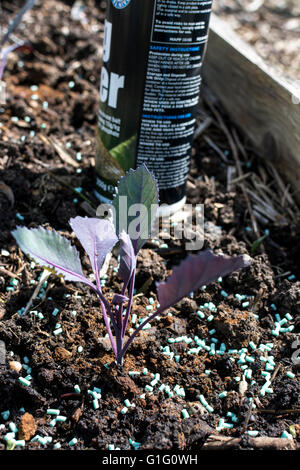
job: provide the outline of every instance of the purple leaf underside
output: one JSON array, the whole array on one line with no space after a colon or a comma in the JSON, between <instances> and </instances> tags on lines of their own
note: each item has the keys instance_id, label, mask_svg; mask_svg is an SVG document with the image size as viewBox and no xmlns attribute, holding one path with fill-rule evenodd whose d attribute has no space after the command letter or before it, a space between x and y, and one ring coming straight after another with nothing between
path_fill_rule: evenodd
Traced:
<instances>
[{"instance_id":1,"label":"purple leaf underside","mask_svg":"<svg viewBox=\"0 0 300 470\"><path fill-rule=\"evenodd\" d=\"M166 282L157 283L157 290L160 306L160 310L166 309L175 304L187 295L203 286L215 281L219 278L249 265L249 262L246 256L229 257L224 255L214 255L209 249L197 255L190 255L178 266L174 268L172 275L168 278Z\"/></svg>"},{"instance_id":2,"label":"purple leaf underside","mask_svg":"<svg viewBox=\"0 0 300 470\"><path fill-rule=\"evenodd\" d=\"M79 216L70 220L70 224L78 239L88 255L93 269L96 275L96 269L99 274L99 272L106 256L117 242L118 240L113 224L109 220L103 219L83 217L79 217Z\"/></svg>"}]
</instances>

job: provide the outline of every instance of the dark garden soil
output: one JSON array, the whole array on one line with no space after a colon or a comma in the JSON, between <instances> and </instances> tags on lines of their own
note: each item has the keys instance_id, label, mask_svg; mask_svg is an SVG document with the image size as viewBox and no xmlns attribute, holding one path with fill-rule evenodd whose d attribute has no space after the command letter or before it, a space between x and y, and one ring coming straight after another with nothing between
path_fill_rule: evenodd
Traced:
<instances>
[{"instance_id":1,"label":"dark garden soil","mask_svg":"<svg viewBox=\"0 0 300 470\"><path fill-rule=\"evenodd\" d=\"M22 313L38 284L42 269L30 263L15 244L11 232L17 225L53 227L73 241L81 249L68 224L71 216L92 214L96 203L93 194L93 163L105 2L86 0L86 23L70 19L72 1L47 0L38 2L17 34L31 40L34 52L11 56L5 74L8 91L7 103L0 111L0 449L6 449L5 435L13 429L12 422L19 428L15 438L26 439L26 449L52 449L59 442L62 449L71 449L69 442L76 437L75 449L108 449L111 445L124 449L150 449L198 449L215 445L227 446L226 437L235 437L234 446L238 448L295 448L300 442L300 387L296 340L300 332L300 277L299 212L289 189L275 170L263 163L257 153L224 114L208 90L204 86L188 186L188 202L205 204L205 247L232 255L248 253L253 259L250 267L231 275L185 299L143 331L128 351L123 368L115 366L96 296L83 285L70 284L52 275L41 286L27 313ZM166 242L149 241L139 256L134 311L140 320L149 314L152 296L156 305L155 283L170 275L172 266L185 257L184 243L172 239ZM121 283L116 272L117 260L113 256L103 283L106 296L119 291ZM21 2L3 0L1 20L6 23ZM66 420L51 427L53 418L46 409L58 409ZM206 340L207 347L192 355L196 336ZM102 389L98 409L94 409L92 396L87 390ZM267 379L262 373L269 372L270 383L265 394L261 390ZM83 257L83 265L87 275L91 273L87 257ZM274 336L275 322L280 320L282 332ZM28 386L22 384L18 378L32 376ZM64 332L58 335L52 334L58 322ZM204 397L213 410L202 405L199 395ZM216 340L216 354L209 346ZM280 439L284 431L290 439ZM124 409L127 398L132 406ZM149 387L155 377L158 384Z\"/></svg>"}]
</instances>

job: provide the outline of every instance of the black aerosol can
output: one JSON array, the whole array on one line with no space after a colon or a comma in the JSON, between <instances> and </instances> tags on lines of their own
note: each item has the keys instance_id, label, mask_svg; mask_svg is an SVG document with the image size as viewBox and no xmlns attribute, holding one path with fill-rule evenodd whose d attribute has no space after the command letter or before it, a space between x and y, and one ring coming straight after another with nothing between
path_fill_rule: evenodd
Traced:
<instances>
[{"instance_id":1,"label":"black aerosol can","mask_svg":"<svg viewBox=\"0 0 300 470\"><path fill-rule=\"evenodd\" d=\"M160 193L160 202L170 205L173 213L184 204L186 179L189 169L191 149L195 123L195 113L198 102L201 79L201 66L207 39L212 0L108 0L103 51L103 62L100 91L100 104L98 120L98 145L96 159L96 195L101 202L109 202L112 198L119 179L128 170L144 163L155 175L158 181Z\"/></svg>"}]
</instances>

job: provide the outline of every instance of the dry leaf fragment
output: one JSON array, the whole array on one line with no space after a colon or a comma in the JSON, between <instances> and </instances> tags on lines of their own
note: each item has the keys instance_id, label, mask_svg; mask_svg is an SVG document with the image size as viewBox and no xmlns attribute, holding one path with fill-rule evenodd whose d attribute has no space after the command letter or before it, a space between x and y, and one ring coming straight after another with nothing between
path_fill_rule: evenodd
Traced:
<instances>
[{"instance_id":1,"label":"dry leaf fragment","mask_svg":"<svg viewBox=\"0 0 300 470\"><path fill-rule=\"evenodd\" d=\"M51 145L55 150L63 161L68 164L78 169L79 165L55 138L48 138L43 135L40 135L41 140L47 144Z\"/></svg>"},{"instance_id":2,"label":"dry leaf fragment","mask_svg":"<svg viewBox=\"0 0 300 470\"><path fill-rule=\"evenodd\" d=\"M34 417L30 414L29 413L25 413L22 417L20 422L19 433L19 438L28 441L35 435L37 428Z\"/></svg>"}]
</instances>

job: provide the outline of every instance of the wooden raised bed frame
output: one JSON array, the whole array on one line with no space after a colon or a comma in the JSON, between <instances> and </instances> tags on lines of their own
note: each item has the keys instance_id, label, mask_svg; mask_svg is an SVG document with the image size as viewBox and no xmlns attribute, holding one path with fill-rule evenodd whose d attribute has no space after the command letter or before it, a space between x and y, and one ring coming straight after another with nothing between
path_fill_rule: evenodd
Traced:
<instances>
[{"instance_id":1,"label":"wooden raised bed frame","mask_svg":"<svg viewBox=\"0 0 300 470\"><path fill-rule=\"evenodd\" d=\"M272 161L292 186L296 199L300 200L299 184L300 178L300 81L298 81L299 87L280 76L259 57L251 46L246 43L222 20L212 15L209 38L203 73L204 77L210 88L223 105L236 124L240 126L264 157Z\"/></svg>"}]
</instances>

